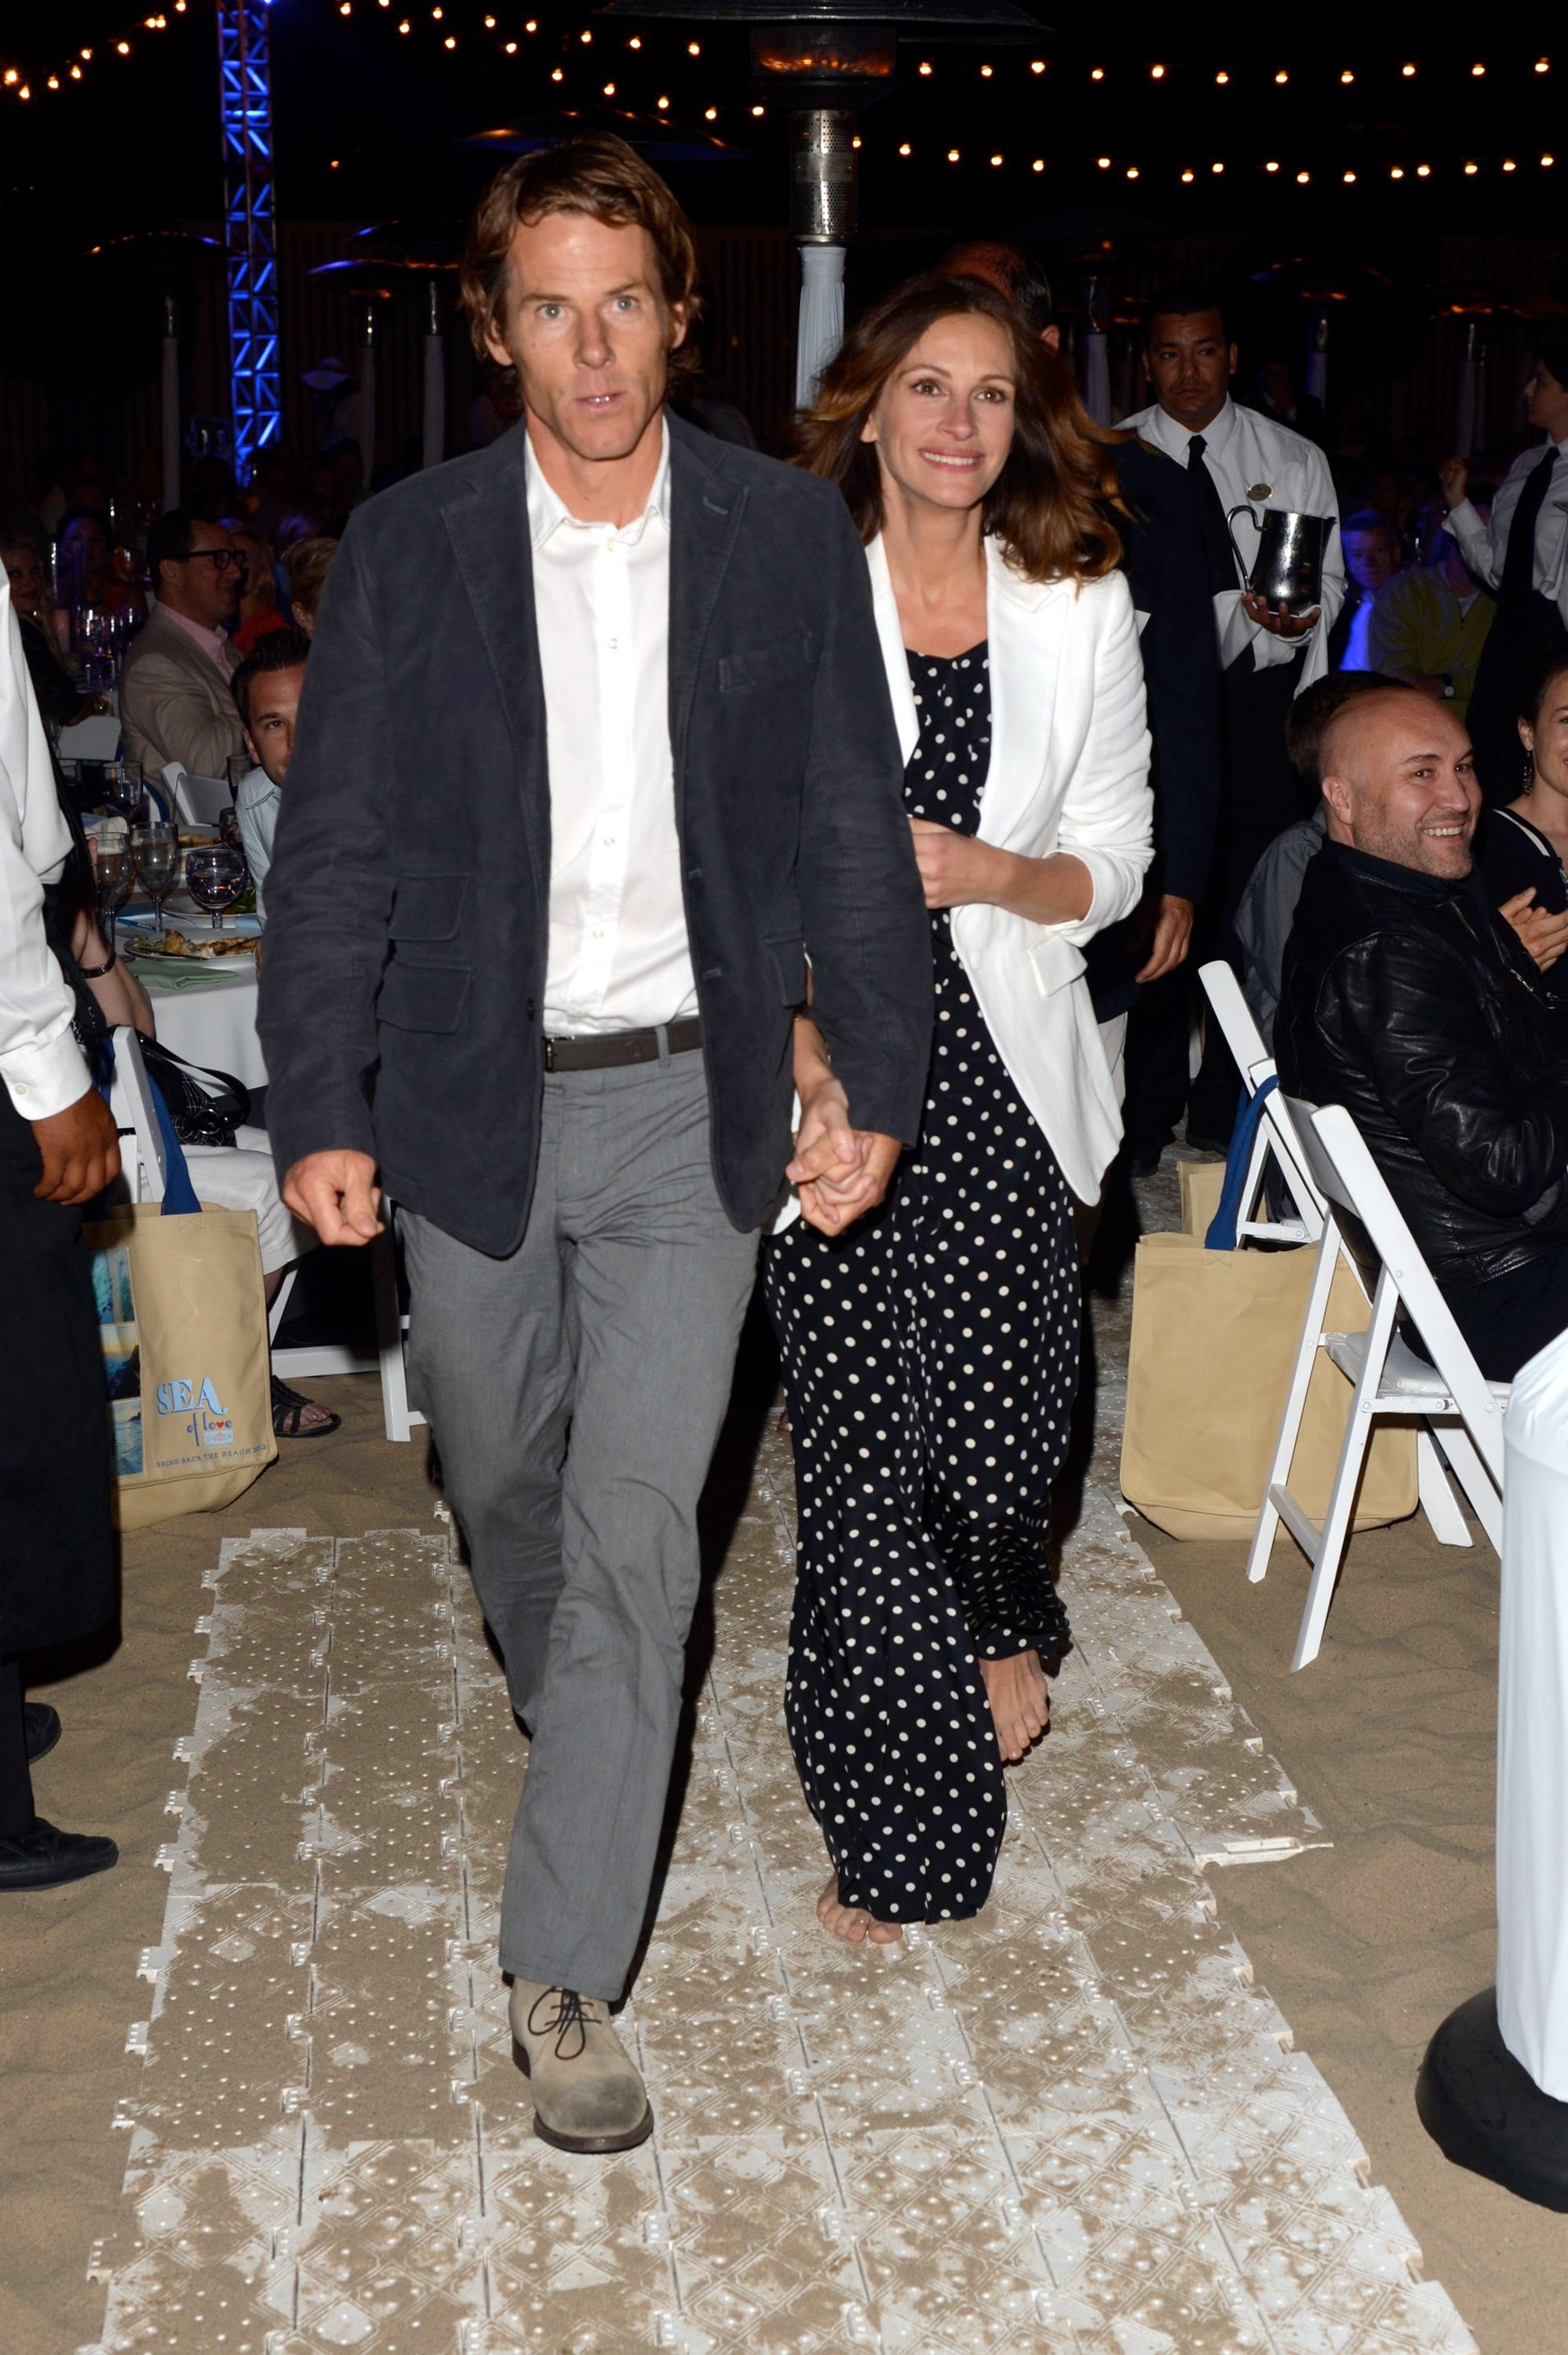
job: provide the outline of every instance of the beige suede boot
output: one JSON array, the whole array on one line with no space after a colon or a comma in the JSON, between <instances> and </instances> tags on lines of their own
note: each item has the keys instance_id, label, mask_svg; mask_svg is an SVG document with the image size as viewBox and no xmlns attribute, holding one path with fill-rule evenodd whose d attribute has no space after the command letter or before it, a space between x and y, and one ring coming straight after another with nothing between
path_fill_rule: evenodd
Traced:
<instances>
[{"instance_id":1,"label":"beige suede boot","mask_svg":"<svg viewBox=\"0 0 1568 2355\"><path fill-rule=\"evenodd\" d=\"M535 2104L535 2133L557 2148L582 2153L613 2153L641 2145L652 2132L653 2119L642 2080L611 2028L607 2003L519 1978L514 1981L510 1998L510 2023L521 2064L530 2080Z\"/></svg>"}]
</instances>

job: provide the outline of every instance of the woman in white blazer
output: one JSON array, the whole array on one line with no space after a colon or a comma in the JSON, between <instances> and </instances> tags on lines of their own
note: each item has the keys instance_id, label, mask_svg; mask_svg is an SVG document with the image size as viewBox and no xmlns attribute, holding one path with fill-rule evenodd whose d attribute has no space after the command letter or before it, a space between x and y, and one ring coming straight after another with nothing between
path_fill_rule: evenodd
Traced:
<instances>
[{"instance_id":1,"label":"woman in white blazer","mask_svg":"<svg viewBox=\"0 0 1568 2355\"><path fill-rule=\"evenodd\" d=\"M1120 1135L1119 1113L1085 981L1084 943L1134 909L1151 853L1149 746L1136 623L1107 507L1109 466L1055 354L1019 332L1004 299L976 281L929 277L892 294L852 330L803 428L804 463L840 483L863 533L906 775L905 800L931 918L937 1021L922 1133L878 1209L856 1219L887 1141L854 1135L821 1030L806 1017L796 1028L801 1152L831 1146L832 1174L800 1187L803 1217L771 1243L765 1279L785 1364L800 1494L800 1563L785 1705L797 1763L835 1869L818 1908L825 1927L849 1939L893 1940L904 1923L972 1915L988 1897L1007 1811L1001 1770L1044 1732L1066 1628L1048 1568L1047 1509L1077 1386L1080 1295L1072 1204L1094 1201Z\"/></svg>"}]
</instances>

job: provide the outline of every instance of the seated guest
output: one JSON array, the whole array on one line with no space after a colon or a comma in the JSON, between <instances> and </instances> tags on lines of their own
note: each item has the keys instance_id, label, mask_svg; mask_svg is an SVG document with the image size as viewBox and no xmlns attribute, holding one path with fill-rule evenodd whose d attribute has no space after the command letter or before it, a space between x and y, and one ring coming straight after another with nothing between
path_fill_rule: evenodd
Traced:
<instances>
[{"instance_id":1,"label":"seated guest","mask_svg":"<svg viewBox=\"0 0 1568 2355\"><path fill-rule=\"evenodd\" d=\"M1448 703L1456 717L1464 722L1481 655L1496 609L1496 600L1470 573L1455 538L1445 529L1438 533L1428 562L1391 577L1374 601L1366 631L1367 666L1414 686Z\"/></svg>"},{"instance_id":2,"label":"seated guest","mask_svg":"<svg viewBox=\"0 0 1568 2355\"><path fill-rule=\"evenodd\" d=\"M339 546L337 539L317 533L296 541L288 549L284 567L288 583L290 602L296 626L309 638L313 637L326 581Z\"/></svg>"},{"instance_id":3,"label":"seated guest","mask_svg":"<svg viewBox=\"0 0 1568 2355\"><path fill-rule=\"evenodd\" d=\"M281 787L292 753L296 717L311 642L305 633L284 626L270 634L235 673L230 686L244 730L245 746L255 764L241 780L236 794L236 808L243 847L257 897L257 912L264 920L264 881L270 866Z\"/></svg>"},{"instance_id":4,"label":"seated guest","mask_svg":"<svg viewBox=\"0 0 1568 2355\"><path fill-rule=\"evenodd\" d=\"M243 732L228 687L235 660L226 630L238 607L244 581L244 561L228 526L170 509L151 527L147 549L149 580L158 605L127 655L121 679L121 716L123 752L155 781L171 762L196 775L224 778L228 759L243 751Z\"/></svg>"},{"instance_id":5,"label":"seated guest","mask_svg":"<svg viewBox=\"0 0 1568 2355\"><path fill-rule=\"evenodd\" d=\"M57 728L69 725L102 707L99 697L85 695L62 661L55 626L56 612L48 586L38 547L19 525L0 526L0 562L5 566L11 601L16 612L25 659L37 705L45 719Z\"/></svg>"},{"instance_id":6,"label":"seated guest","mask_svg":"<svg viewBox=\"0 0 1568 2355\"><path fill-rule=\"evenodd\" d=\"M1271 1046L1284 953L1306 870L1327 837L1321 795L1320 751L1324 732L1332 717L1357 695L1396 683L1372 672L1330 672L1301 693L1288 709L1284 731L1287 754L1304 787L1319 796L1312 813L1278 835L1259 858L1239 904L1234 925L1241 952L1240 985L1266 1045Z\"/></svg>"},{"instance_id":7,"label":"seated guest","mask_svg":"<svg viewBox=\"0 0 1568 2355\"><path fill-rule=\"evenodd\" d=\"M1385 516L1369 507L1351 515L1340 527L1348 581L1345 602L1330 637L1330 665L1338 669L1355 672L1372 669L1368 635L1379 594L1399 571L1403 562L1403 550L1394 527Z\"/></svg>"},{"instance_id":8,"label":"seated guest","mask_svg":"<svg viewBox=\"0 0 1568 2355\"><path fill-rule=\"evenodd\" d=\"M1329 840L1308 868L1287 953L1274 1043L1283 1087L1293 1095L1349 1109L1486 1377L1506 1380L1568 1324L1568 1052L1533 964L1513 930L1493 911L1471 856L1480 802L1467 734L1444 708L1414 688L1393 687L1355 698L1329 721L1321 750Z\"/></svg>"},{"instance_id":9,"label":"seated guest","mask_svg":"<svg viewBox=\"0 0 1568 2355\"><path fill-rule=\"evenodd\" d=\"M1511 922L1540 969L1542 987L1554 1007L1568 1006L1568 965L1562 961L1568 943L1568 635L1543 649L1525 681L1518 726L1523 748L1524 788L1510 804L1487 811L1480 828L1479 864L1491 902Z\"/></svg>"},{"instance_id":10,"label":"seated guest","mask_svg":"<svg viewBox=\"0 0 1568 2355\"><path fill-rule=\"evenodd\" d=\"M232 643L235 655L242 659L251 654L265 634L288 627L288 620L279 604L272 549L267 540L249 524L235 521L229 527L234 542L245 559L244 583L239 598Z\"/></svg>"}]
</instances>

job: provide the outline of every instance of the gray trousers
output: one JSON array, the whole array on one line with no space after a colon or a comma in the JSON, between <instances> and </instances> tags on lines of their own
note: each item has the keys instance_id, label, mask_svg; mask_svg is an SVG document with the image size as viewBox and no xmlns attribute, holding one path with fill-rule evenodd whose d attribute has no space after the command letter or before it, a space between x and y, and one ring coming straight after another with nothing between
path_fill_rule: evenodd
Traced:
<instances>
[{"instance_id":1,"label":"gray trousers","mask_svg":"<svg viewBox=\"0 0 1568 2355\"><path fill-rule=\"evenodd\" d=\"M731 1227L712 1180L705 1060L699 1050L643 1065L546 1076L537 1184L524 1240L508 1259L489 1258L409 1213L399 1215L410 1289L409 1392L433 1425L448 1496L467 1542L477 1596L503 1654L513 1704L532 1733L525 1785L512 1838L501 1920L501 1966L515 1976L613 2001L628 1977L649 1894L680 1710L685 1641L699 1588L696 1508L727 1400L738 1335L754 1280L758 1239Z\"/></svg>"}]
</instances>

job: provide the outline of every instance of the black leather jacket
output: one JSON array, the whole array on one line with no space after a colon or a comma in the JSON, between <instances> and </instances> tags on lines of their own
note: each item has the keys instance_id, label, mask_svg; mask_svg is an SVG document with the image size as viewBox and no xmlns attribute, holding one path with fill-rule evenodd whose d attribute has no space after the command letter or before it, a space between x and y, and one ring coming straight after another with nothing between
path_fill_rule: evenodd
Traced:
<instances>
[{"instance_id":1,"label":"black leather jacket","mask_svg":"<svg viewBox=\"0 0 1568 2355\"><path fill-rule=\"evenodd\" d=\"M1538 985L1537 969L1505 922L1494 915L1476 876L1451 884L1331 842L1308 865L1287 951L1274 1045L1283 1089L1319 1104L1340 1103L1351 1112L1442 1289L1456 1295L1564 1248L1568 1221L1568 1044Z\"/></svg>"}]
</instances>

